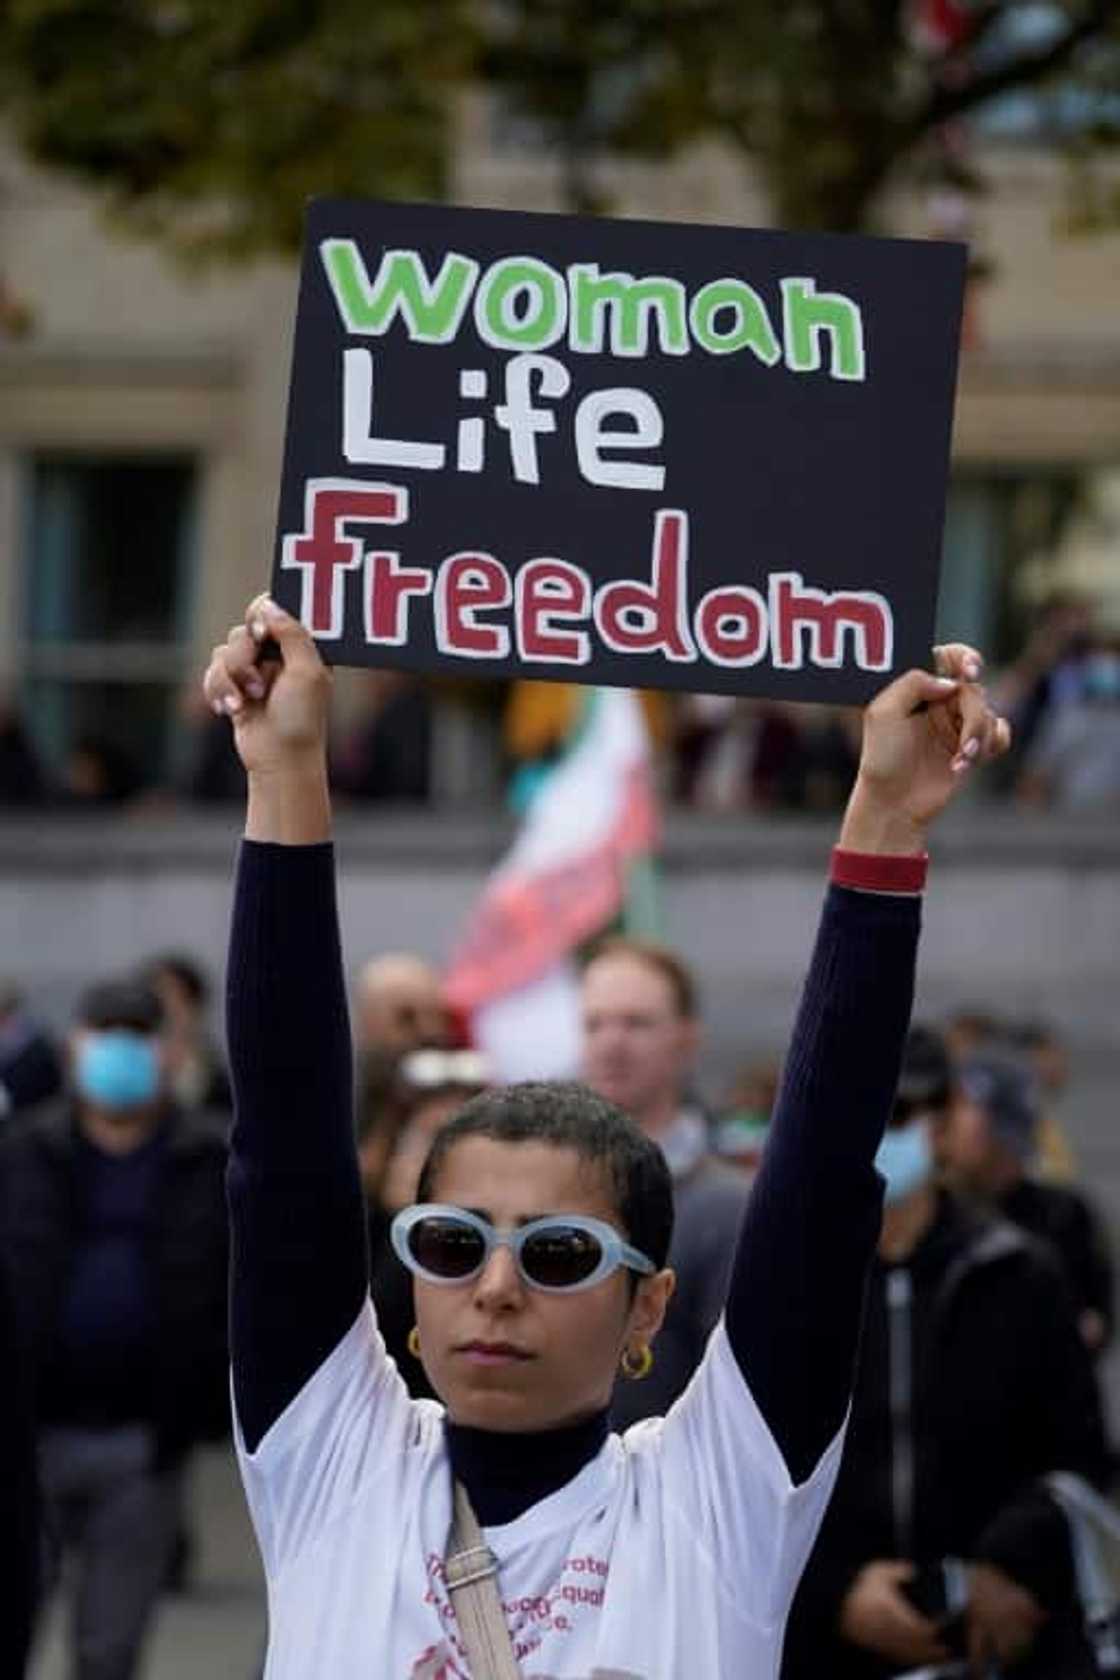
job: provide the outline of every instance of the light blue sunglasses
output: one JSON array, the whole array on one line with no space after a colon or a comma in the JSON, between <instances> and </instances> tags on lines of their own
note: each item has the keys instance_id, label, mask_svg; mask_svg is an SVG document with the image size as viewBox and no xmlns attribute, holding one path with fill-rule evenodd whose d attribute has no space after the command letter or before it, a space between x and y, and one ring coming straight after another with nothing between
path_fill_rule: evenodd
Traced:
<instances>
[{"instance_id":1,"label":"light blue sunglasses","mask_svg":"<svg viewBox=\"0 0 1120 1680\"><path fill-rule=\"evenodd\" d=\"M435 1284L459 1284L479 1276L496 1247L509 1247L522 1280L532 1288L553 1293L568 1293L592 1287L623 1266L646 1276L657 1272L653 1261L630 1245L606 1222L582 1215L545 1216L512 1230L500 1230L478 1214L455 1206L442 1204L417 1204L398 1212L391 1225L391 1241L398 1258L415 1275Z\"/></svg>"}]
</instances>

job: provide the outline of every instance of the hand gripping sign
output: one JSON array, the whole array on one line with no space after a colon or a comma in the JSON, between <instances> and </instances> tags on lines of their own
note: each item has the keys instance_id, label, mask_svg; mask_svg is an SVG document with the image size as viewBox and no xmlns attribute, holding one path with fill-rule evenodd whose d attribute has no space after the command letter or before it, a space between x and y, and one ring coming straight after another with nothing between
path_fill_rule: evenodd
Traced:
<instances>
[{"instance_id":1,"label":"hand gripping sign","mask_svg":"<svg viewBox=\"0 0 1120 1680\"><path fill-rule=\"evenodd\" d=\"M965 249L942 243L789 234L454 209L319 201L310 208L301 284L273 591L338 663L861 703L895 671L925 661L933 632Z\"/></svg>"}]
</instances>

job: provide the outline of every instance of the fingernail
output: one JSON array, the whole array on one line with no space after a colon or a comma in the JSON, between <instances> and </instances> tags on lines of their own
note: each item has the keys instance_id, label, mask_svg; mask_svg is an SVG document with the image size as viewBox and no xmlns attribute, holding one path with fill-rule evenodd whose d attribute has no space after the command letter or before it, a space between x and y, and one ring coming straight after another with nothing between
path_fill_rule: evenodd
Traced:
<instances>
[{"instance_id":1,"label":"fingernail","mask_svg":"<svg viewBox=\"0 0 1120 1680\"><path fill-rule=\"evenodd\" d=\"M232 715L237 712L242 708L242 702L239 695L232 693L224 697L223 704L226 712Z\"/></svg>"},{"instance_id":2,"label":"fingernail","mask_svg":"<svg viewBox=\"0 0 1120 1680\"><path fill-rule=\"evenodd\" d=\"M960 774L966 771L970 768L970 760L963 757L959 757L953 761L951 768L955 774Z\"/></svg>"},{"instance_id":3,"label":"fingernail","mask_svg":"<svg viewBox=\"0 0 1120 1680\"><path fill-rule=\"evenodd\" d=\"M220 717L225 715L225 707L223 702L220 698L216 698L211 703L212 710L216 716Z\"/></svg>"},{"instance_id":4,"label":"fingernail","mask_svg":"<svg viewBox=\"0 0 1120 1680\"><path fill-rule=\"evenodd\" d=\"M957 686L955 679L940 676L935 679L940 687L947 690L956 688Z\"/></svg>"},{"instance_id":5,"label":"fingernail","mask_svg":"<svg viewBox=\"0 0 1120 1680\"><path fill-rule=\"evenodd\" d=\"M980 677L981 671L980 664L975 660L968 660L965 664L964 669L966 677L970 680L975 681Z\"/></svg>"},{"instance_id":6,"label":"fingernail","mask_svg":"<svg viewBox=\"0 0 1120 1680\"><path fill-rule=\"evenodd\" d=\"M267 628L264 619L258 616L254 618L250 626L251 634L256 641L261 641L265 639L267 632Z\"/></svg>"},{"instance_id":7,"label":"fingernail","mask_svg":"<svg viewBox=\"0 0 1120 1680\"><path fill-rule=\"evenodd\" d=\"M252 699L259 700L264 696L265 690L263 682L258 677L248 677L245 686L247 692Z\"/></svg>"},{"instance_id":8,"label":"fingernail","mask_svg":"<svg viewBox=\"0 0 1120 1680\"><path fill-rule=\"evenodd\" d=\"M969 760L975 759L980 749L980 744L978 739L974 737L968 741L962 750L965 757Z\"/></svg>"}]
</instances>

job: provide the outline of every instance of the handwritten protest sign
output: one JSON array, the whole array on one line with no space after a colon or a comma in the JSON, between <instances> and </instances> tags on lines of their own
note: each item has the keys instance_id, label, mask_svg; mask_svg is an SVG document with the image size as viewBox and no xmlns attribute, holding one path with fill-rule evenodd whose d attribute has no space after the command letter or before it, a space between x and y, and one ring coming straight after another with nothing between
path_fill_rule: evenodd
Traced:
<instances>
[{"instance_id":1,"label":"handwritten protest sign","mask_svg":"<svg viewBox=\"0 0 1120 1680\"><path fill-rule=\"evenodd\" d=\"M333 662L844 702L862 702L893 672L928 660L933 627L964 270L963 246L412 206L320 201L310 207L302 274L273 587L278 600L300 615Z\"/></svg>"}]
</instances>

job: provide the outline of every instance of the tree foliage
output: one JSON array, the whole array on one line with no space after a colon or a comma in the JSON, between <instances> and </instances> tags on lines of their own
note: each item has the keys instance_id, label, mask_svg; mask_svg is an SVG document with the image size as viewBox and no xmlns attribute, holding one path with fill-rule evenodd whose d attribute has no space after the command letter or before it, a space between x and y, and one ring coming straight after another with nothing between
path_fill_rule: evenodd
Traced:
<instances>
[{"instance_id":1,"label":"tree foliage","mask_svg":"<svg viewBox=\"0 0 1120 1680\"><path fill-rule=\"evenodd\" d=\"M594 201L593 152L621 148L663 158L704 134L718 136L758 168L777 221L786 226L850 230L867 224L878 193L897 170L923 165L968 176L968 152L943 142L950 127L1009 91L1063 82L1066 130L1049 138L1076 146L1083 161L1088 140L1120 135L1120 5L1117 0L1055 0L1048 5L1022 0L735 0L508 0L488 63L520 109L545 121L563 150L574 198Z\"/></svg>"},{"instance_id":2,"label":"tree foliage","mask_svg":"<svg viewBox=\"0 0 1120 1680\"><path fill-rule=\"evenodd\" d=\"M313 194L433 198L445 191L454 93L472 61L473 32L468 0L0 0L0 85L6 120L30 155L108 189L113 208L144 231L170 234L187 251L243 253L298 245L304 202Z\"/></svg>"},{"instance_id":3,"label":"tree foliage","mask_svg":"<svg viewBox=\"0 0 1120 1680\"><path fill-rule=\"evenodd\" d=\"M544 127L563 161L567 201L578 210L603 209L594 162L608 148L665 158L705 134L719 136L758 170L777 222L790 226L851 229L869 225L880 190L901 171L930 161L967 175L968 152L930 142L1001 93L1058 78L1089 100L1075 129L1085 219L1103 209L1085 144L1100 131L1120 132L1120 0L803 0L0 0L0 95L6 120L31 155L102 186L128 222L196 251L290 249L298 242L304 201L312 194L436 198L448 188L456 95L469 81L482 82ZM952 24L938 39L924 38L914 20L933 13ZM1048 34L1009 28L1029 12L1049 18Z\"/></svg>"}]
</instances>

